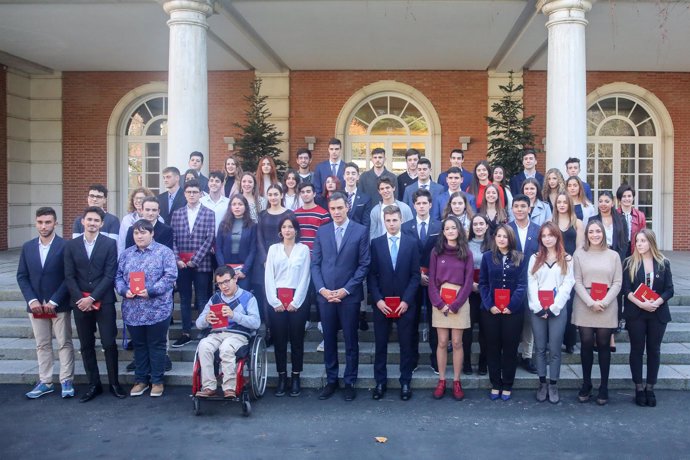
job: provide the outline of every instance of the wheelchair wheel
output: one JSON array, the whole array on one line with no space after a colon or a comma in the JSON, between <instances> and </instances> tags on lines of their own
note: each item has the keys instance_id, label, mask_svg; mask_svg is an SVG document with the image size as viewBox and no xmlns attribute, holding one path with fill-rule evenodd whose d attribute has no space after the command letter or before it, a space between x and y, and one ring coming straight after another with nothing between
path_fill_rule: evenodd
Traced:
<instances>
[{"instance_id":1,"label":"wheelchair wheel","mask_svg":"<svg viewBox=\"0 0 690 460\"><path fill-rule=\"evenodd\" d=\"M193 397L192 400L193 400L194 414L194 415L199 416L201 413L200 406L200 402L199 398Z\"/></svg>"},{"instance_id":2,"label":"wheelchair wheel","mask_svg":"<svg viewBox=\"0 0 690 460\"><path fill-rule=\"evenodd\" d=\"M257 400L263 396L266 388L268 368L266 346L264 338L260 335L256 335L253 341L249 357L250 396L251 400Z\"/></svg>"},{"instance_id":3,"label":"wheelchair wheel","mask_svg":"<svg viewBox=\"0 0 690 460\"><path fill-rule=\"evenodd\" d=\"M242 412L244 417L249 417L251 414L251 409L252 411L251 404L248 400L242 402Z\"/></svg>"}]
</instances>

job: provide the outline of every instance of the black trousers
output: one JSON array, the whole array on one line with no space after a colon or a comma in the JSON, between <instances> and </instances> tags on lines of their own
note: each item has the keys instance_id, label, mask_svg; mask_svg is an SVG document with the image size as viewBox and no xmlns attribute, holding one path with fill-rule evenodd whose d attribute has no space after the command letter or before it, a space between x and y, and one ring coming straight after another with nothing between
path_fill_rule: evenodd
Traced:
<instances>
[{"instance_id":1,"label":"black trousers","mask_svg":"<svg viewBox=\"0 0 690 460\"><path fill-rule=\"evenodd\" d=\"M95 334L98 329L102 346L105 351L105 357L109 383L118 385L118 353L116 343L117 332L116 321L116 312L114 304L102 304L100 310L85 312L73 307L73 314L80 343L80 350L84 366L90 385L101 385L99 370L97 364L95 348L96 339Z\"/></svg>"},{"instance_id":2,"label":"black trousers","mask_svg":"<svg viewBox=\"0 0 690 460\"><path fill-rule=\"evenodd\" d=\"M438 338L436 328L431 326L432 305L428 297L428 287L420 287L417 292L416 302L417 306L416 308L415 323L413 330L413 340L412 345L413 361L412 369L415 369L419 363L419 344L420 340L419 327L420 323L425 322L428 327L428 339L430 351L429 360L430 358L430 364L434 369L438 369L436 351L438 344Z\"/></svg>"},{"instance_id":3,"label":"black trousers","mask_svg":"<svg viewBox=\"0 0 690 460\"><path fill-rule=\"evenodd\" d=\"M271 329L274 347L277 373L287 373L287 345L290 341L292 372L296 373L302 372L303 368L305 325L309 315L309 306L306 301L296 312L277 312L269 306L268 311L270 318Z\"/></svg>"},{"instance_id":4,"label":"black trousers","mask_svg":"<svg viewBox=\"0 0 690 460\"><path fill-rule=\"evenodd\" d=\"M630 348L629 363L632 375L632 379L635 384L642 384L643 364L643 357L646 345L647 359L647 374L646 383L654 386L657 382L657 378L660 365L660 351L661 345L667 324L660 322L656 316L644 314L635 319L626 321L626 328L628 331L630 339Z\"/></svg>"},{"instance_id":5,"label":"black trousers","mask_svg":"<svg viewBox=\"0 0 690 460\"><path fill-rule=\"evenodd\" d=\"M572 324L572 316L573 302L575 294L574 288L571 293L570 297L566 304L567 318L567 322L565 332L563 338L563 345L573 347L577 344L577 327Z\"/></svg>"},{"instance_id":6,"label":"black trousers","mask_svg":"<svg viewBox=\"0 0 690 460\"><path fill-rule=\"evenodd\" d=\"M478 341L480 346L479 367L483 367L487 365L487 359L486 355L487 351L487 346L484 331L480 321L481 313L481 298L480 293L472 292L469 297L471 323L471 327L464 330L462 338L465 364L466 363L471 366L471 351L473 339L473 328L474 324L479 324L478 333Z\"/></svg>"},{"instance_id":7,"label":"black trousers","mask_svg":"<svg viewBox=\"0 0 690 460\"><path fill-rule=\"evenodd\" d=\"M397 330L400 349L400 376L399 380L400 384L409 384L411 381L414 361L413 346L413 334L416 323L417 309L412 306L398 319L388 318L374 305L373 316L373 321L375 337L375 351L374 376L377 384L387 384L387 367L388 341L391 324L394 322L397 323Z\"/></svg>"},{"instance_id":8,"label":"black trousers","mask_svg":"<svg viewBox=\"0 0 690 460\"><path fill-rule=\"evenodd\" d=\"M524 320L524 312L513 314L493 314L489 311L482 309L480 318L486 339L487 347L487 361L490 380L494 389L511 391L513 385L517 364L517 351L521 338Z\"/></svg>"}]
</instances>

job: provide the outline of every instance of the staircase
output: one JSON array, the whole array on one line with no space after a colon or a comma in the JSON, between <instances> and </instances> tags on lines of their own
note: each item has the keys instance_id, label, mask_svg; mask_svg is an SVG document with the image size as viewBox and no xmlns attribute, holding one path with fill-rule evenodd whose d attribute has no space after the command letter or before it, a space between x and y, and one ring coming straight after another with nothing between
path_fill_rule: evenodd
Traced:
<instances>
[{"instance_id":1,"label":"staircase","mask_svg":"<svg viewBox=\"0 0 690 460\"><path fill-rule=\"evenodd\" d=\"M25 310L25 304L17 288L0 287L0 383L31 384L37 380L37 364L32 329ZM656 389L690 390L690 296L678 296L672 300L671 312L674 321L668 325L662 348L662 364ZM322 336L314 325L307 333L305 341L305 362L302 377L302 387L320 388L325 383L325 373L323 363L323 353L315 351ZM173 365L172 371L166 374L167 385L191 386L192 363L197 342L195 341L181 348L169 350ZM629 344L627 334L624 330L617 338L617 352L612 354L612 363L609 388L630 388L632 384L628 364ZM360 331L359 376L357 384L358 388L372 388L375 384L373 376L374 344L373 327L370 322L369 331ZM569 389L578 388L581 383L581 370L578 349L573 355L563 353L561 375L559 387ZM412 387L417 389L434 387L438 379L428 364L429 347L427 343L420 343L420 366L413 376ZM388 353L388 388L398 387L398 364L400 359L397 335L393 328ZM477 376L478 345L474 343L472 357L475 374L471 376L462 375L463 388L489 388L488 376ZM133 373L126 373L125 367L133 358L133 352L120 350L120 382L133 384ZM75 354L75 380L77 384L86 383L85 376L79 352L79 341L73 326ZM515 388L536 388L536 377L518 367ZM174 312L175 323L170 330L170 338L173 342L180 334L179 305ZM276 379L273 351L269 347L269 385L274 384ZM344 345L340 336L339 347L339 359L341 376L344 368ZM103 354L97 345L98 358L101 372L105 376ZM56 360L54 379L58 381L58 365ZM118 326L121 331L122 323L118 306ZM598 369L595 363L593 377L598 378Z\"/></svg>"}]
</instances>

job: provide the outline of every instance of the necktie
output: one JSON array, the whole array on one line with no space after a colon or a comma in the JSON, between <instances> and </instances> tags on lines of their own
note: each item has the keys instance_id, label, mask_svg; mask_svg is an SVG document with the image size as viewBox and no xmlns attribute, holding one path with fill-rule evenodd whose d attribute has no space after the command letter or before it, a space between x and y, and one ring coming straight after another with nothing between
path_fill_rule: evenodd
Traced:
<instances>
[{"instance_id":1,"label":"necktie","mask_svg":"<svg viewBox=\"0 0 690 460\"><path fill-rule=\"evenodd\" d=\"M391 250L390 248L392 264L394 269L396 268L396 265L398 253L398 247L397 243L398 237L390 237L391 241Z\"/></svg>"},{"instance_id":2,"label":"necktie","mask_svg":"<svg viewBox=\"0 0 690 460\"><path fill-rule=\"evenodd\" d=\"M348 203L350 211L352 211L354 202L354 198L355 194L353 193L348 193Z\"/></svg>"},{"instance_id":3,"label":"necktie","mask_svg":"<svg viewBox=\"0 0 690 460\"><path fill-rule=\"evenodd\" d=\"M427 237L426 222L421 222L420 236L420 240L424 243L426 242Z\"/></svg>"},{"instance_id":4,"label":"necktie","mask_svg":"<svg viewBox=\"0 0 690 460\"><path fill-rule=\"evenodd\" d=\"M421 187L424 191L425 190L428 188L428 185L421 185Z\"/></svg>"},{"instance_id":5,"label":"necktie","mask_svg":"<svg viewBox=\"0 0 690 460\"><path fill-rule=\"evenodd\" d=\"M333 176L337 176L337 164L333 163L331 165L332 174Z\"/></svg>"},{"instance_id":6,"label":"necktie","mask_svg":"<svg viewBox=\"0 0 690 460\"><path fill-rule=\"evenodd\" d=\"M343 236L343 228L339 226L336 230L335 236L336 246L337 252L338 250L339 253L342 242Z\"/></svg>"},{"instance_id":7,"label":"necktie","mask_svg":"<svg viewBox=\"0 0 690 460\"><path fill-rule=\"evenodd\" d=\"M168 212L170 212L172 208L174 200L174 195L171 193L169 193L168 202Z\"/></svg>"}]
</instances>

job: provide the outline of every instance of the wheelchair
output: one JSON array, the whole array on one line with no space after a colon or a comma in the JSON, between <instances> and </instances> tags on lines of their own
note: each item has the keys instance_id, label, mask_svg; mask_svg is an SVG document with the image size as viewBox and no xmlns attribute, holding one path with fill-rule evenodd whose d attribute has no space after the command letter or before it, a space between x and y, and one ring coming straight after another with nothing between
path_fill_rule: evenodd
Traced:
<instances>
[{"instance_id":1,"label":"wheelchair","mask_svg":"<svg viewBox=\"0 0 690 460\"><path fill-rule=\"evenodd\" d=\"M240 348L236 354L236 398L225 398L221 395L210 397L200 398L196 396L197 391L201 390L201 368L198 356L198 348L195 353L192 380L192 391L193 411L196 416L201 415L201 400L208 401L228 401L240 403L243 416L248 417L252 411L251 402L259 399L264 395L267 382L268 370L266 346L264 337L255 331L248 344ZM220 360L219 353L217 350L214 356L214 368L217 379L222 380L222 374L220 370ZM209 329L204 335L208 335ZM222 387L219 382L218 388Z\"/></svg>"}]
</instances>

